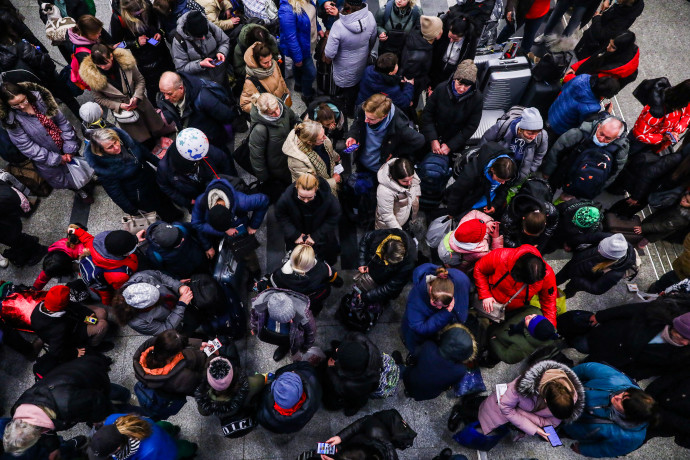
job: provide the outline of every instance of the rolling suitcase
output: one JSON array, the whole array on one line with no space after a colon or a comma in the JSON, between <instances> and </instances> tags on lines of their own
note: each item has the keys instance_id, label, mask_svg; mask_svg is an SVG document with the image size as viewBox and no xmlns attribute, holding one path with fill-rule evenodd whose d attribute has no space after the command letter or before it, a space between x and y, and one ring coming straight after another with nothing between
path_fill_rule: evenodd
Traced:
<instances>
[{"instance_id":1,"label":"rolling suitcase","mask_svg":"<svg viewBox=\"0 0 690 460\"><path fill-rule=\"evenodd\" d=\"M479 126L475 132L466 143L467 146L472 146L477 145L482 137L486 131L492 127L496 123L498 119L504 115L504 110L489 110L483 109L482 115Z\"/></svg>"},{"instance_id":2,"label":"rolling suitcase","mask_svg":"<svg viewBox=\"0 0 690 460\"><path fill-rule=\"evenodd\" d=\"M558 82L553 84L546 82L540 82L533 79L528 86L519 105L526 107L534 107L539 111L543 119L548 119L548 112L550 107L556 99L561 90L561 86Z\"/></svg>"},{"instance_id":3,"label":"rolling suitcase","mask_svg":"<svg viewBox=\"0 0 690 460\"><path fill-rule=\"evenodd\" d=\"M526 57L521 56L510 59L491 59L487 61L485 70L479 72L478 85L484 96L483 110L501 110L506 111L511 107L519 103L531 79L531 70L529 62Z\"/></svg>"}]
</instances>

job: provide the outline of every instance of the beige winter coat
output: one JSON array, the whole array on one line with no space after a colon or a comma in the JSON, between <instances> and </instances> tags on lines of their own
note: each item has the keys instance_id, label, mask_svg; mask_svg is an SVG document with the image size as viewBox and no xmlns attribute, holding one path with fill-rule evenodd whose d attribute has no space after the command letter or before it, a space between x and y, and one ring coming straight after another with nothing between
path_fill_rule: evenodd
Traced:
<instances>
[{"instance_id":1,"label":"beige winter coat","mask_svg":"<svg viewBox=\"0 0 690 460\"><path fill-rule=\"evenodd\" d=\"M121 112L120 104L129 102L132 96L138 99L137 111L140 117L138 121L134 123L119 124L119 127L129 134L136 141L143 142L152 137L159 137L164 129L164 123L145 94L145 81L137 67L135 59L129 50L117 48L113 50L114 59L123 71L133 95L127 94L127 86L121 72L120 77L122 92L110 83L106 77L93 62L91 55L87 56L82 62L79 68L79 73L84 82L91 88L95 101L103 107L116 112Z\"/></svg>"},{"instance_id":2,"label":"beige winter coat","mask_svg":"<svg viewBox=\"0 0 690 460\"><path fill-rule=\"evenodd\" d=\"M240 105L243 111L249 113L251 109L251 96L260 91L249 78L249 69L255 69L259 67L253 56L253 52L254 48L258 42L252 45L245 51L244 58L247 70L247 77L244 83L243 90L240 99ZM279 66L275 62L273 74L267 78L259 79L264 91L273 94L281 100L285 94L289 94L289 90L280 70ZM289 108L292 104L290 99L285 103Z\"/></svg>"},{"instance_id":3,"label":"beige winter coat","mask_svg":"<svg viewBox=\"0 0 690 460\"><path fill-rule=\"evenodd\" d=\"M289 134L282 148L283 152L288 158L288 167L290 171L293 183L302 173L312 173L327 180L333 194L337 196L337 184L333 176L333 169L339 158L333 149L331 141L327 138L323 144L330 157L330 167L327 175L322 173L326 170L325 164L314 151L310 158L300 147L297 143L301 144L296 135L294 129Z\"/></svg>"},{"instance_id":4,"label":"beige winter coat","mask_svg":"<svg viewBox=\"0 0 690 460\"><path fill-rule=\"evenodd\" d=\"M219 19L220 15L225 11L232 8L231 2L227 0L196 0L205 10L208 21L214 24L224 31L231 30L234 26L234 25L231 19Z\"/></svg>"},{"instance_id":5,"label":"beige winter coat","mask_svg":"<svg viewBox=\"0 0 690 460\"><path fill-rule=\"evenodd\" d=\"M416 215L419 205L419 198L421 194L420 181L418 175L414 173L412 185L409 189L402 186L394 179L390 175L390 165L397 159L391 159L382 166L377 173L377 177L379 184L377 190L377 204L375 226L376 229L390 229L394 228L401 229L403 225L407 222L412 214Z\"/></svg>"}]
</instances>

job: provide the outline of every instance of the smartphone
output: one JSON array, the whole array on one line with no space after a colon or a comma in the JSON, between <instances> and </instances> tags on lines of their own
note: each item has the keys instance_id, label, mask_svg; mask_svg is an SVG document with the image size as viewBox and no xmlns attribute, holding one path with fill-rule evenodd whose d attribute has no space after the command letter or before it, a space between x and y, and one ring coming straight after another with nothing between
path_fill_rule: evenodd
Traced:
<instances>
[{"instance_id":1,"label":"smartphone","mask_svg":"<svg viewBox=\"0 0 690 460\"><path fill-rule=\"evenodd\" d=\"M116 46L116 48L125 48L126 44L125 41L121 41L123 42L119 42Z\"/></svg>"},{"instance_id":2,"label":"smartphone","mask_svg":"<svg viewBox=\"0 0 690 460\"><path fill-rule=\"evenodd\" d=\"M672 132L666 132L665 134L669 135L669 136L671 139L671 144L673 145L677 144L678 140L677 139Z\"/></svg>"},{"instance_id":3,"label":"smartphone","mask_svg":"<svg viewBox=\"0 0 690 460\"><path fill-rule=\"evenodd\" d=\"M553 447L561 446L563 445L554 428L555 427L549 425L542 428L547 434L550 442Z\"/></svg>"},{"instance_id":4,"label":"smartphone","mask_svg":"<svg viewBox=\"0 0 690 460\"><path fill-rule=\"evenodd\" d=\"M337 446L326 443L318 443L317 446L317 454L319 454L332 455L336 453L336 447Z\"/></svg>"},{"instance_id":5,"label":"smartphone","mask_svg":"<svg viewBox=\"0 0 690 460\"><path fill-rule=\"evenodd\" d=\"M204 351L208 357L216 351L219 350L222 346L221 342L216 338L209 342L209 346L205 348L204 347Z\"/></svg>"},{"instance_id":6,"label":"smartphone","mask_svg":"<svg viewBox=\"0 0 690 460\"><path fill-rule=\"evenodd\" d=\"M497 403L500 404L500 400L503 395L507 390L507 384L503 383L502 383L496 385L496 393Z\"/></svg>"},{"instance_id":7,"label":"smartphone","mask_svg":"<svg viewBox=\"0 0 690 460\"><path fill-rule=\"evenodd\" d=\"M149 38L146 42L154 46L158 45L159 41L154 38Z\"/></svg>"},{"instance_id":8,"label":"smartphone","mask_svg":"<svg viewBox=\"0 0 690 460\"><path fill-rule=\"evenodd\" d=\"M91 316L87 316L84 321L85 323L93 325L97 324L98 320L96 317Z\"/></svg>"},{"instance_id":9,"label":"smartphone","mask_svg":"<svg viewBox=\"0 0 690 460\"><path fill-rule=\"evenodd\" d=\"M223 62L224 61L217 60L213 60L212 63L214 66L218 66L222 64Z\"/></svg>"},{"instance_id":10,"label":"smartphone","mask_svg":"<svg viewBox=\"0 0 690 460\"><path fill-rule=\"evenodd\" d=\"M236 227L238 237L239 236L243 236L247 234L248 233L246 228L244 224L241 224Z\"/></svg>"},{"instance_id":11,"label":"smartphone","mask_svg":"<svg viewBox=\"0 0 690 460\"><path fill-rule=\"evenodd\" d=\"M341 174L344 172L344 168L342 164L336 164L334 168L334 173L337 174Z\"/></svg>"},{"instance_id":12,"label":"smartphone","mask_svg":"<svg viewBox=\"0 0 690 460\"><path fill-rule=\"evenodd\" d=\"M352 144L350 147L346 147L343 151L345 153L351 153L355 151L359 148L359 144L355 143L356 144Z\"/></svg>"}]
</instances>

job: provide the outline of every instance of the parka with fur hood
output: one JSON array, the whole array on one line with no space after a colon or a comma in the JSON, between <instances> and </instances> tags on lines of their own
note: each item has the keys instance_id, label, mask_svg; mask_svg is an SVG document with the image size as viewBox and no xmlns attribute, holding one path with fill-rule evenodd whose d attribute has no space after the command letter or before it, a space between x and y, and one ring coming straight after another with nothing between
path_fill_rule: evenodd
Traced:
<instances>
[{"instance_id":1,"label":"parka with fur hood","mask_svg":"<svg viewBox=\"0 0 690 460\"><path fill-rule=\"evenodd\" d=\"M290 93L277 62L274 58L272 61L272 69L264 69L260 65L254 58L253 53L254 49L258 42L257 42L248 47L244 54L245 69L247 74L240 99L240 105L243 111L249 113L252 107L251 99L254 94L267 92L272 94L282 100L283 96ZM261 86L261 89L252 82L250 77L256 78ZM292 105L291 100L288 100L288 106Z\"/></svg>"},{"instance_id":2,"label":"parka with fur hood","mask_svg":"<svg viewBox=\"0 0 690 460\"><path fill-rule=\"evenodd\" d=\"M569 368L563 364L550 360L544 360L533 365L520 376L508 384L507 390L500 398L499 404L495 391L491 393L480 406L479 413L479 421L483 432L488 433L502 425L510 423L528 435L535 436L537 429L549 425L556 427L562 423L571 423L578 419L583 412L585 404L585 390L577 375ZM561 420L552 415L545 402L540 390L543 385L551 381L556 381L563 384L571 393L575 401L574 411L568 419Z\"/></svg>"},{"instance_id":3,"label":"parka with fur hood","mask_svg":"<svg viewBox=\"0 0 690 460\"><path fill-rule=\"evenodd\" d=\"M100 70L93 61L91 54L84 58L79 68L80 77L91 89L95 101L103 107L117 113L122 112L121 103L129 104L132 97L138 99L136 112L141 116L136 123L123 123L118 126L125 131L137 142L144 142L153 137L160 137L164 128L164 123L149 100L146 96L146 82L139 70L135 59L131 52L125 49L115 48L113 52L113 63L110 71L115 72L119 77L120 90L110 81L104 71Z\"/></svg>"},{"instance_id":4,"label":"parka with fur hood","mask_svg":"<svg viewBox=\"0 0 690 460\"><path fill-rule=\"evenodd\" d=\"M377 202L375 226L376 229L389 228L401 228L410 218L415 216L419 207L419 198L421 194L420 180L416 172L413 176L412 185L408 188L401 185L394 179L390 176L390 168L392 163L398 159L394 158L385 163L379 170L377 174L378 183L377 192Z\"/></svg>"}]
</instances>

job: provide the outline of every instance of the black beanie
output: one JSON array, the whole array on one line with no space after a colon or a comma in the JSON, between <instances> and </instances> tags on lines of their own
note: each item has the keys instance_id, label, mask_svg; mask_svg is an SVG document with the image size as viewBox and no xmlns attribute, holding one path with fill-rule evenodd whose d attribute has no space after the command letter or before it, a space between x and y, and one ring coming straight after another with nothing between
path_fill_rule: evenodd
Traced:
<instances>
[{"instance_id":1,"label":"black beanie","mask_svg":"<svg viewBox=\"0 0 690 460\"><path fill-rule=\"evenodd\" d=\"M365 370L369 360L369 354L366 347L362 344L358 342L352 342L348 341L340 344L337 350L336 355L337 361L344 370L354 372L360 372Z\"/></svg>"},{"instance_id":2,"label":"black beanie","mask_svg":"<svg viewBox=\"0 0 690 460\"><path fill-rule=\"evenodd\" d=\"M210 209L208 217L208 221L211 226L217 231L222 232L229 230L232 226L233 220L233 215L231 211L223 205L217 204Z\"/></svg>"},{"instance_id":3,"label":"black beanie","mask_svg":"<svg viewBox=\"0 0 690 460\"><path fill-rule=\"evenodd\" d=\"M446 360L460 363L466 361L474 355L474 340L470 333L463 327L449 327L443 331L440 337L439 350L439 354Z\"/></svg>"},{"instance_id":4,"label":"black beanie","mask_svg":"<svg viewBox=\"0 0 690 460\"><path fill-rule=\"evenodd\" d=\"M166 157L169 157L171 165L175 171L184 174L188 174L193 172L197 162L188 160L182 157L177 149L174 143L167 149Z\"/></svg>"},{"instance_id":5,"label":"black beanie","mask_svg":"<svg viewBox=\"0 0 690 460\"><path fill-rule=\"evenodd\" d=\"M185 27L186 32L190 35L195 38L200 38L204 36L208 33L208 20L200 11L194 10L188 13L186 22Z\"/></svg>"},{"instance_id":6,"label":"black beanie","mask_svg":"<svg viewBox=\"0 0 690 460\"><path fill-rule=\"evenodd\" d=\"M112 255L121 257L130 254L136 247L138 243L137 237L124 230L116 230L108 233L104 240L105 249Z\"/></svg>"}]
</instances>

